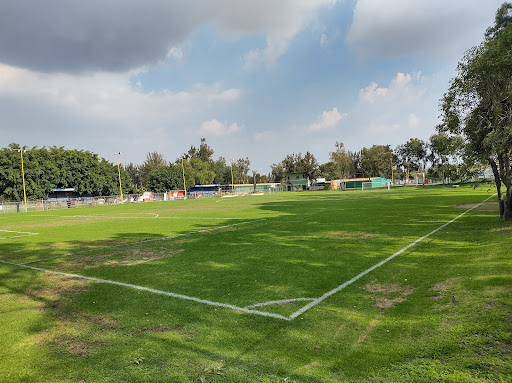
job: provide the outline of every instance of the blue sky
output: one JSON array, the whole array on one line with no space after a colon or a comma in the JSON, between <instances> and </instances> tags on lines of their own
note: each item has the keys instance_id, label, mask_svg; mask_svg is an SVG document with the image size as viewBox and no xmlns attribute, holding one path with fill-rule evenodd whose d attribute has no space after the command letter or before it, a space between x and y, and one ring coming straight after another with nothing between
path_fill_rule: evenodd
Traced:
<instances>
[{"instance_id":1,"label":"blue sky","mask_svg":"<svg viewBox=\"0 0 512 383\"><path fill-rule=\"evenodd\" d=\"M486 28L493 24L495 13L502 1L460 0L445 1L391 0L290 0L249 2L237 0L199 0L188 2L173 0L154 0L150 3L130 0L88 1L7 2L0 15L0 133L4 147L12 142L28 146L62 146L93 151L111 161L115 160L114 152L122 151L122 162L142 163L148 151L156 151L172 162L203 136L215 152L214 157L224 156L227 160L249 157L252 169L266 175L272 164L278 162L288 154L311 151L320 163L327 162L337 140L353 151L377 144L389 144L393 147L415 137L426 140L435 132L439 101L455 73L456 65L466 50L481 42Z\"/></svg>"}]
</instances>

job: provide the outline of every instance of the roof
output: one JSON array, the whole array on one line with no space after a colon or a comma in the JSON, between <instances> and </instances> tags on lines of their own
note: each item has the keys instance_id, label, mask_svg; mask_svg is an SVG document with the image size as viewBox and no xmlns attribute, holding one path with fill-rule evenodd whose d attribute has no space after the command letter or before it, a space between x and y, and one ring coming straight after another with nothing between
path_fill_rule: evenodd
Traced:
<instances>
[{"instance_id":1,"label":"roof","mask_svg":"<svg viewBox=\"0 0 512 383\"><path fill-rule=\"evenodd\" d=\"M197 188L204 187L219 187L222 185L218 184L208 184L206 185L194 185L194 187L199 187Z\"/></svg>"},{"instance_id":2,"label":"roof","mask_svg":"<svg viewBox=\"0 0 512 383\"><path fill-rule=\"evenodd\" d=\"M325 181L328 182L343 182L360 181L369 181L377 179L383 177L367 177L363 178L358 178L344 179L340 179L329 181Z\"/></svg>"},{"instance_id":3,"label":"roof","mask_svg":"<svg viewBox=\"0 0 512 383\"><path fill-rule=\"evenodd\" d=\"M76 190L73 188L56 188L49 191L53 192L73 192Z\"/></svg>"}]
</instances>

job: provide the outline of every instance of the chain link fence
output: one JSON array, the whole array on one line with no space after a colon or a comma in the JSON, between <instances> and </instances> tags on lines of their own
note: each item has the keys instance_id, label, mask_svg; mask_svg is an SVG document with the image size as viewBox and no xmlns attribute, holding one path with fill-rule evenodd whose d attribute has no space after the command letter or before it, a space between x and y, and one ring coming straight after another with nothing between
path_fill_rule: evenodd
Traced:
<instances>
[{"instance_id":1,"label":"chain link fence","mask_svg":"<svg viewBox=\"0 0 512 383\"><path fill-rule=\"evenodd\" d=\"M26 211L31 212L47 211L65 209L99 206L105 206L121 204L150 202L180 200L184 199L183 191L179 194L174 193L172 192L158 193L147 192L142 194L135 194L123 195L123 199L119 196L104 196L81 198L59 199L48 199L28 200L26 203L26 210L24 201L14 202L0 202L0 214L21 213ZM213 198L219 198L227 196L233 196L257 194L270 194L283 191L282 187L275 187L270 189L261 189L254 193L235 189L234 193L228 188L224 190L219 190L211 193L207 192L187 193L185 199Z\"/></svg>"}]
</instances>

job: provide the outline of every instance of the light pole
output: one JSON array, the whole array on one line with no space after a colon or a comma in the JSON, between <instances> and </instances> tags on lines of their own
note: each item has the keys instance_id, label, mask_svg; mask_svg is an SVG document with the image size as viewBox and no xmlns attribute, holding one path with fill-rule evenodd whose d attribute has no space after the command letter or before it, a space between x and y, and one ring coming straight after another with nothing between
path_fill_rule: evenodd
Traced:
<instances>
[{"instance_id":1,"label":"light pole","mask_svg":"<svg viewBox=\"0 0 512 383\"><path fill-rule=\"evenodd\" d=\"M16 150L19 152L20 152L21 158L21 162L22 178L23 190L24 198L24 202L25 212L27 212L26 192L25 183L24 173L23 156L23 151L26 151L22 148L20 148Z\"/></svg>"},{"instance_id":2,"label":"light pole","mask_svg":"<svg viewBox=\"0 0 512 383\"><path fill-rule=\"evenodd\" d=\"M231 158L230 162L231 172L232 184L231 182L232 187L232 191L233 195L235 194L234 191L234 186L233 173L233 169L232 164L233 160Z\"/></svg>"},{"instance_id":3,"label":"light pole","mask_svg":"<svg viewBox=\"0 0 512 383\"><path fill-rule=\"evenodd\" d=\"M186 201L186 185L185 176L184 163L183 156L181 160L182 164L183 179L184 187L184 198Z\"/></svg>"},{"instance_id":4,"label":"light pole","mask_svg":"<svg viewBox=\"0 0 512 383\"><path fill-rule=\"evenodd\" d=\"M113 153L117 156L117 163L119 179L119 183L121 198L121 202L123 205L123 200L122 185L120 172L119 155L123 154L120 152L115 152L117 153Z\"/></svg>"}]
</instances>

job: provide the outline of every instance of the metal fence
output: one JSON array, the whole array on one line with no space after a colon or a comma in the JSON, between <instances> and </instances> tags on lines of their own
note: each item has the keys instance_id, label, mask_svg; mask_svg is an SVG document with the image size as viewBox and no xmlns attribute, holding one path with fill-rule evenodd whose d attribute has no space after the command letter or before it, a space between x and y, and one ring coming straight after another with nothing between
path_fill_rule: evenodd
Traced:
<instances>
[{"instance_id":1,"label":"metal fence","mask_svg":"<svg viewBox=\"0 0 512 383\"><path fill-rule=\"evenodd\" d=\"M164 193L151 193L123 195L122 201L120 196L103 196L83 198L65 199L48 199L28 200L26 206L26 211L30 212L47 211L65 209L99 206L105 206L121 204L164 201L168 201L185 198L175 198L171 197L169 192ZM187 192L186 199L216 198L245 195L270 194L282 192L282 187L276 187L272 189L257 191L257 193L241 192L237 192L233 193L229 190L222 190L212 193L204 192L191 194ZM23 201L17 202L0 202L0 214L20 213L25 211L25 205Z\"/></svg>"}]
</instances>

